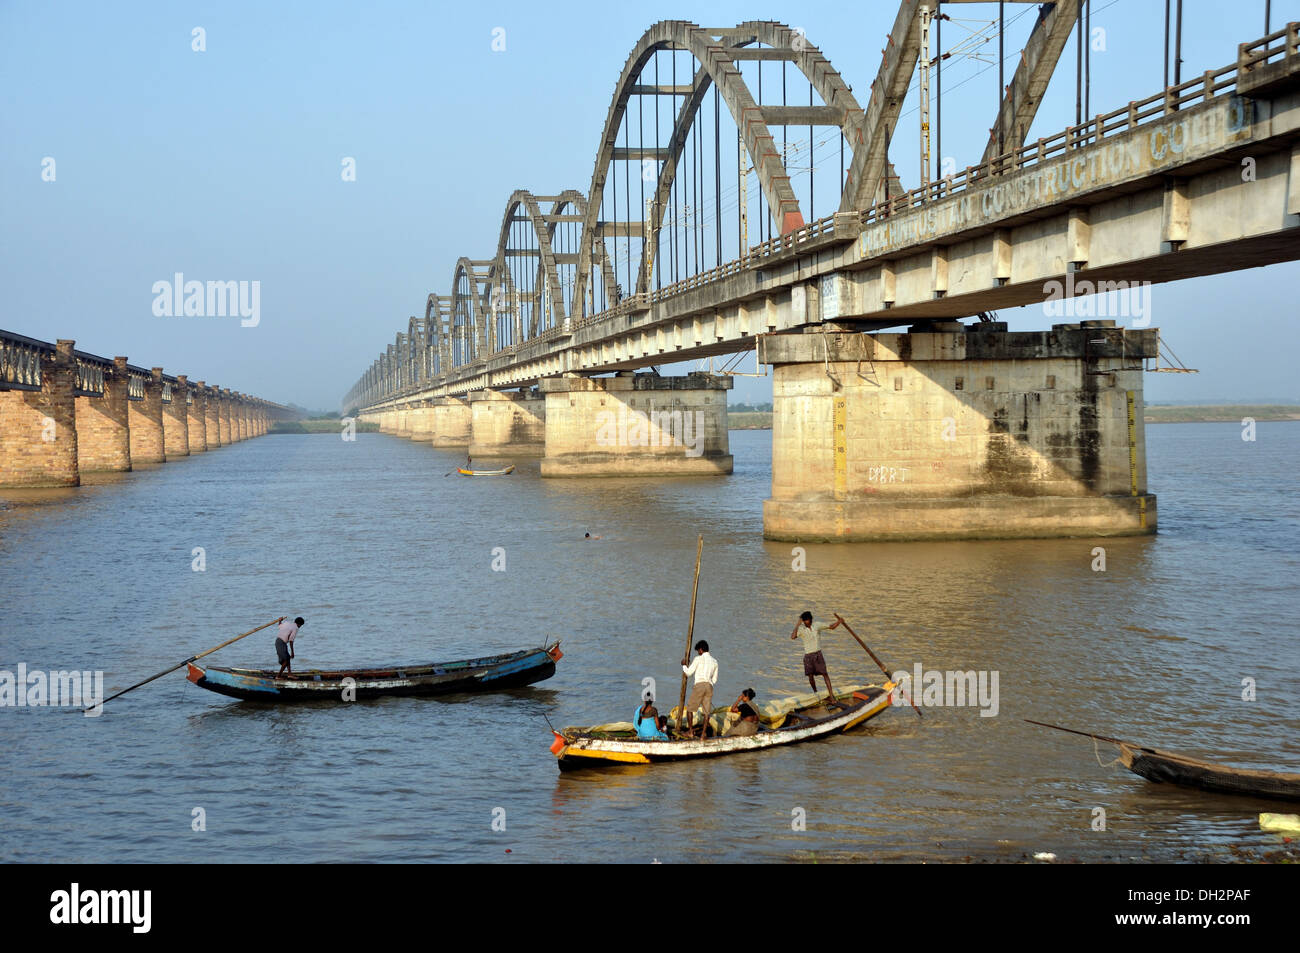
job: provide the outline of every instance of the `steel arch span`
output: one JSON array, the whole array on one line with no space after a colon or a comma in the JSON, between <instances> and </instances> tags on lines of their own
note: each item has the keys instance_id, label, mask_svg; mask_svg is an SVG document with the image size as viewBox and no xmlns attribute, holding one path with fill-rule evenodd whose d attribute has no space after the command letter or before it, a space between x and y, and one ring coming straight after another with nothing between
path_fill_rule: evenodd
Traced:
<instances>
[{"instance_id":1,"label":"steel arch span","mask_svg":"<svg viewBox=\"0 0 1300 953\"><path fill-rule=\"evenodd\" d=\"M940 7L928 0L900 0L865 107L818 47L800 30L775 21L745 21L731 27L707 28L685 20L657 21L634 43L619 72L595 146L587 189L544 195L520 188L508 195L490 258L459 257L447 293L429 293L423 320L412 319L346 398L391 396L618 307L626 297L675 292L704 275L750 258L750 250L789 235L825 213L865 214L891 197L893 173L888 146L921 55L921 25ZM980 164L1022 144L1059 57L1077 23L1077 4L1039 3L1037 19L1004 95ZM752 206L758 240L749 238Z\"/></svg>"}]
</instances>

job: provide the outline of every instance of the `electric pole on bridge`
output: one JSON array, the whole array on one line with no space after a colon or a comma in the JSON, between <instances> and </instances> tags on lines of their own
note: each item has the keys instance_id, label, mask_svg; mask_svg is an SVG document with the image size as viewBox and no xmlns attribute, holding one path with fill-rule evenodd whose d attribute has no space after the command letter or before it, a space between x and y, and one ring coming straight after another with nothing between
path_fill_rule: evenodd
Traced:
<instances>
[{"instance_id":1,"label":"electric pole on bridge","mask_svg":"<svg viewBox=\"0 0 1300 953\"><path fill-rule=\"evenodd\" d=\"M919 7L918 16L920 35L919 85L920 107L920 183L922 190L929 186L930 180L930 71L931 64L929 35L931 20L931 10L926 4Z\"/></svg>"}]
</instances>

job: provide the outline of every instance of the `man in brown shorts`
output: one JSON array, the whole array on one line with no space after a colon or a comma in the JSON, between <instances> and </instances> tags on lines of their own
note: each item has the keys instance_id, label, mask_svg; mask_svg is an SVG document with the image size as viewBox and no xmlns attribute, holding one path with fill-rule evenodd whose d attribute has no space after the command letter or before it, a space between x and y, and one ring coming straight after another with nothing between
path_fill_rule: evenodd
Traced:
<instances>
[{"instance_id":1,"label":"man in brown shorts","mask_svg":"<svg viewBox=\"0 0 1300 953\"><path fill-rule=\"evenodd\" d=\"M814 623L811 611L804 611L790 636L791 640L802 638L804 653L804 673L808 678L813 692L817 691L815 677L820 674L825 681L830 701L834 703L835 697L823 655L820 649L820 636L822 632L837 628L840 624L838 620L834 624Z\"/></svg>"},{"instance_id":2,"label":"man in brown shorts","mask_svg":"<svg viewBox=\"0 0 1300 953\"><path fill-rule=\"evenodd\" d=\"M688 659L682 658L682 670L685 676L695 675L695 680L685 710L687 725L686 735L690 737L693 733L693 722L694 714L701 706L704 712L699 737L704 738L707 732L712 708L713 689L718 677L718 664L709 651L708 642L701 640L694 645L698 656L687 665Z\"/></svg>"}]
</instances>

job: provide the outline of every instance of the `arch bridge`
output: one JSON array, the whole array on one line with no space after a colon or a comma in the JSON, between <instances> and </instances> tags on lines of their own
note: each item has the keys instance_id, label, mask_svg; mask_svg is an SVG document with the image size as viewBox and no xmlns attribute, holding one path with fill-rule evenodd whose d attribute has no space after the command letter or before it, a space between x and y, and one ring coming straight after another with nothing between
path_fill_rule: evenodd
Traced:
<instances>
[{"instance_id":1,"label":"arch bridge","mask_svg":"<svg viewBox=\"0 0 1300 953\"><path fill-rule=\"evenodd\" d=\"M765 506L765 532L776 538L858 539L951 534L955 506L965 535L1148 532L1155 528L1154 497L1145 491L1140 368L1159 353L1149 314L1096 314L1093 293L1113 290L1138 312L1149 284L1300 258L1300 47L1294 22L1239 46L1236 60L1101 114L1084 112L1087 2L1005 4L1030 26L1015 69L1003 82L988 136L962 170L931 177L930 101L941 104L944 23L955 4L902 0L871 86L856 93L807 36L785 24L755 20L716 30L677 20L653 24L634 45L620 73L598 138L587 187L546 194L517 189L507 199L491 256L456 260L449 294L435 294L344 397L344 410L379 419L383 428L484 454L541 454L543 474L728 472L724 378L659 376L659 365L750 350L774 370L773 498ZM1049 80L1071 44L1080 64L1075 122L1052 136L1027 141ZM905 188L889 159L912 83L921 87L921 181ZM1013 335L989 316L993 309L1045 302L1045 312L1067 318L1049 331ZM683 428L698 413L693 443Z\"/></svg>"}]
</instances>

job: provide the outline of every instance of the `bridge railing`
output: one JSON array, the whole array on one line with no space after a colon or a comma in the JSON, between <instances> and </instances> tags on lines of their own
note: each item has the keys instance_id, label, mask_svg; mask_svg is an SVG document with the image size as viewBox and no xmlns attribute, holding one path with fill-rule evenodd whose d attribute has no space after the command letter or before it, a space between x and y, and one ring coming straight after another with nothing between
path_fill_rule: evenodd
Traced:
<instances>
[{"instance_id":1,"label":"bridge railing","mask_svg":"<svg viewBox=\"0 0 1300 953\"><path fill-rule=\"evenodd\" d=\"M1239 44L1237 67L1238 73L1246 73L1278 56L1285 58L1300 56L1300 23L1290 22L1281 29L1250 43ZM1279 39L1283 41L1281 45L1275 47L1274 43Z\"/></svg>"},{"instance_id":2,"label":"bridge railing","mask_svg":"<svg viewBox=\"0 0 1300 953\"><path fill-rule=\"evenodd\" d=\"M146 395L146 389L151 377L151 373L138 368L128 367L128 400L144 400Z\"/></svg>"},{"instance_id":3,"label":"bridge railing","mask_svg":"<svg viewBox=\"0 0 1300 953\"><path fill-rule=\"evenodd\" d=\"M39 391L42 385L41 365L43 357L54 354L56 350L53 345L10 332L0 330L0 389Z\"/></svg>"},{"instance_id":4,"label":"bridge railing","mask_svg":"<svg viewBox=\"0 0 1300 953\"><path fill-rule=\"evenodd\" d=\"M114 363L103 358L80 351L75 351L76 369L76 383L74 392L76 396L91 396L102 397L105 393L105 377L111 374Z\"/></svg>"},{"instance_id":5,"label":"bridge railing","mask_svg":"<svg viewBox=\"0 0 1300 953\"><path fill-rule=\"evenodd\" d=\"M1280 57L1300 56L1300 24L1294 22L1252 43L1240 45L1237 62L1203 74L1109 113L1100 114L1081 124L998 156L994 156L977 166L970 166L956 174L879 202L862 211L860 218L863 225L877 222L984 183L990 176L1017 171L1069 153L1074 150L1102 142L1108 134L1126 131L1176 112L1183 106L1208 101L1236 90L1238 83L1258 65Z\"/></svg>"}]
</instances>

